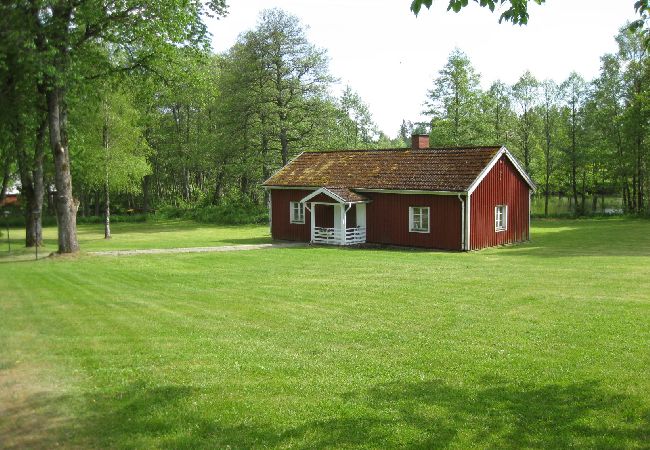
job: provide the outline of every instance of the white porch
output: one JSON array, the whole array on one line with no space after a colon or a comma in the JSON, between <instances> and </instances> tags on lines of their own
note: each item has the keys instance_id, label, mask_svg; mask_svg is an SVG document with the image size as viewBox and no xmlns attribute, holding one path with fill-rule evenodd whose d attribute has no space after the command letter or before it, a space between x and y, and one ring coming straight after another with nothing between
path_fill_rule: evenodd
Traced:
<instances>
[{"instance_id":1,"label":"white porch","mask_svg":"<svg viewBox=\"0 0 650 450\"><path fill-rule=\"evenodd\" d=\"M336 228L314 227L312 230L312 235L311 242L319 244L342 245L351 245L366 243L366 227L342 228Z\"/></svg>"},{"instance_id":2,"label":"white porch","mask_svg":"<svg viewBox=\"0 0 650 450\"><path fill-rule=\"evenodd\" d=\"M368 200L358 194L343 188L322 188L300 200L310 212L311 220L311 243L334 245L351 245L362 244L366 242L366 204ZM324 221L329 226L321 226ZM319 208L320 204L328 208ZM328 215L322 218L318 215Z\"/></svg>"}]
</instances>

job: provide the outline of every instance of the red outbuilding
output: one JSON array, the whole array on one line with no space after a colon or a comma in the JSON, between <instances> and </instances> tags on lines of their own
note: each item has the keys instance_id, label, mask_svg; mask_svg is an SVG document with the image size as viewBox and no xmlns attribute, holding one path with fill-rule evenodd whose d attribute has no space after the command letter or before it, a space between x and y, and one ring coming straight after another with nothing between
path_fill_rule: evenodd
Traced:
<instances>
[{"instance_id":1,"label":"red outbuilding","mask_svg":"<svg viewBox=\"0 0 650 450\"><path fill-rule=\"evenodd\" d=\"M274 239L341 245L370 243L454 250L471 250L529 240L530 195L536 186L506 147L429 148L428 135L414 135L412 148L403 149L303 152L263 183L271 195L271 231Z\"/></svg>"}]
</instances>

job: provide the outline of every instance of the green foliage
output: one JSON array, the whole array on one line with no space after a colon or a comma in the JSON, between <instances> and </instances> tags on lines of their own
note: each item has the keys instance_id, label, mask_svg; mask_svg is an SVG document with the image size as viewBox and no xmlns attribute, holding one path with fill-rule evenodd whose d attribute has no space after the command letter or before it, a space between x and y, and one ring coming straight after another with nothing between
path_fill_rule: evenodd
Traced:
<instances>
[{"instance_id":1,"label":"green foliage","mask_svg":"<svg viewBox=\"0 0 650 450\"><path fill-rule=\"evenodd\" d=\"M635 10L640 17L629 25L629 30L634 33L638 32L642 34L643 38L643 43L646 49L650 49L650 0L637 0L634 4Z\"/></svg>"},{"instance_id":2,"label":"green foliage","mask_svg":"<svg viewBox=\"0 0 650 450\"><path fill-rule=\"evenodd\" d=\"M377 127L374 123L368 106L362 99L358 93L352 90L351 86L346 86L339 100L339 107L343 115L339 128L343 130L345 144L339 148L361 148L371 146L376 142L379 132Z\"/></svg>"},{"instance_id":3,"label":"green foliage","mask_svg":"<svg viewBox=\"0 0 650 450\"><path fill-rule=\"evenodd\" d=\"M428 91L425 103L425 113L431 117L431 145L474 145L479 141L480 129L480 114L479 103L480 93L479 84L480 76L475 71L468 57L460 49L455 49L450 55L447 64L440 70L439 75L434 81L434 88Z\"/></svg>"},{"instance_id":4,"label":"green foliage","mask_svg":"<svg viewBox=\"0 0 650 450\"><path fill-rule=\"evenodd\" d=\"M74 153L73 179L82 190L91 191L103 190L107 180L112 193L140 193L142 178L151 173L151 168L147 159L151 151L142 134L140 113L135 109L129 94L118 89L112 90L105 90L75 98L71 110L72 126L71 142Z\"/></svg>"},{"instance_id":5,"label":"green foliage","mask_svg":"<svg viewBox=\"0 0 650 450\"><path fill-rule=\"evenodd\" d=\"M234 225L264 223L268 223L268 210L265 205L256 204L248 200L239 200L224 202L218 205L186 207L168 206L163 206L156 211L156 216L165 219L175 219L192 220L201 223L224 225Z\"/></svg>"},{"instance_id":6,"label":"green foliage","mask_svg":"<svg viewBox=\"0 0 650 450\"><path fill-rule=\"evenodd\" d=\"M539 100L539 83L529 71L526 71L512 87L512 98L516 108L517 117L516 126L516 133L518 142L519 156L523 161L525 170L532 176L536 175L531 166L532 157L536 146L535 138L537 134L539 122L535 109Z\"/></svg>"},{"instance_id":7,"label":"green foliage","mask_svg":"<svg viewBox=\"0 0 650 450\"><path fill-rule=\"evenodd\" d=\"M504 21L522 25L527 24L529 18L528 9L528 4L530 0L472 0L482 7L487 7L493 12L498 4L508 4L509 6L504 10L499 19L499 22ZM469 4L469 0L449 0L449 4L447 10L451 10L457 13ZM413 0L411 4L411 10L417 15L420 11L422 6L431 7L433 0ZM546 0L531 0L538 4L542 4Z\"/></svg>"},{"instance_id":8,"label":"green foliage","mask_svg":"<svg viewBox=\"0 0 650 450\"><path fill-rule=\"evenodd\" d=\"M425 103L431 122L431 144L437 146L472 145L506 145L521 162L543 192L546 204L553 194L571 195L573 215L592 214L597 208L596 199L605 195L620 195L621 209L634 214L650 211L650 184L647 180L650 163L650 148L648 120L650 116L650 97L647 93L650 82L650 65L642 34L631 31L626 25L616 38L619 48L618 54L603 56L601 75L590 83L574 72L560 86L549 80L540 83L531 72L525 72L512 87L497 81L486 91L479 89L479 75L474 71L468 58L459 50L454 51L434 82L434 89L428 91ZM400 129L400 139L408 145L409 134L415 126L404 120ZM592 205L587 204L587 199L592 199Z\"/></svg>"}]
</instances>

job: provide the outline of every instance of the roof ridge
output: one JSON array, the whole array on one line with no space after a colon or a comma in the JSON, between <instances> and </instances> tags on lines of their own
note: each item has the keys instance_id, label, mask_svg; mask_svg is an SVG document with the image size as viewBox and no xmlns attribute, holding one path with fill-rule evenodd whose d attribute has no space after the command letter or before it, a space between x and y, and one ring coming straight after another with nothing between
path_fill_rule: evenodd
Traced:
<instances>
[{"instance_id":1,"label":"roof ridge","mask_svg":"<svg viewBox=\"0 0 650 450\"><path fill-rule=\"evenodd\" d=\"M503 147L499 145L491 145L489 146L467 146L445 147L433 147L414 149L409 147L403 148L366 149L345 149L323 150L305 150L304 153L343 153L348 152L352 153L373 152L427 152L434 151L457 150L484 150L499 149Z\"/></svg>"}]
</instances>

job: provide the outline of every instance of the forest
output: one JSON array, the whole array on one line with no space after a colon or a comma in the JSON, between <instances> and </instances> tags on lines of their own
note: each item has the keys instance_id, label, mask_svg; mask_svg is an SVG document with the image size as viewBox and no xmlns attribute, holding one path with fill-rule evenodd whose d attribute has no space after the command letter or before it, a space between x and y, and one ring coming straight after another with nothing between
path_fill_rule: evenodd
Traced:
<instances>
[{"instance_id":1,"label":"forest","mask_svg":"<svg viewBox=\"0 0 650 450\"><path fill-rule=\"evenodd\" d=\"M602 55L600 76L590 81L573 72L564 81L542 80L527 71L511 86L499 80L482 89L481 77L461 48L453 51L421 97L425 123L405 119L392 130L378 130L368 106L353 87L347 86L335 93L338 80L328 67L328 52L309 41L304 23L288 12L272 8L261 13L256 27L243 33L226 53L214 54L203 18L227 14L223 0L174 2L117 2L111 10L89 2L62 1L50 6L26 0L0 5L0 159L2 163L0 204L11 187L20 186L21 208L15 212L26 226L26 246L40 245L42 221L56 216L60 253L76 252L76 217L101 217L110 238L110 215L167 214L223 223L259 221L265 219L267 196L259 184L301 151L332 149L392 148L409 146L411 133L430 133L431 146L505 145L514 153L538 185L536 197L544 202L544 214L549 214L549 201L557 196L568 199L573 216L582 216L601 210L606 197L616 199L618 209L627 214L647 214L650 209L648 132L650 68L645 30L621 24L617 53Z\"/></svg>"}]
</instances>

